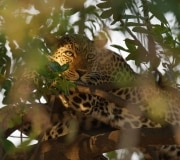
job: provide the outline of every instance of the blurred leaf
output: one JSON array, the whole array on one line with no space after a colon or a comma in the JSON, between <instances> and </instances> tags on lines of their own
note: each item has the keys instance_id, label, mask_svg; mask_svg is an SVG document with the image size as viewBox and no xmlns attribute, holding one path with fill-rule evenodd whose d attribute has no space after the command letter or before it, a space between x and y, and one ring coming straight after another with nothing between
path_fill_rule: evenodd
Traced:
<instances>
[{"instance_id":1,"label":"blurred leaf","mask_svg":"<svg viewBox=\"0 0 180 160\"><path fill-rule=\"evenodd\" d=\"M14 150L12 149L16 149L15 148L14 144L10 141L4 138L0 137L0 142L4 150L8 153L12 152Z\"/></svg>"},{"instance_id":2,"label":"blurred leaf","mask_svg":"<svg viewBox=\"0 0 180 160\"><path fill-rule=\"evenodd\" d=\"M105 2L97 4L97 7L102 8L109 8L109 4L108 1Z\"/></svg>"},{"instance_id":3,"label":"blurred leaf","mask_svg":"<svg viewBox=\"0 0 180 160\"><path fill-rule=\"evenodd\" d=\"M113 160L117 159L117 152L115 151L110 152L106 153L106 156L111 160L112 160L115 159Z\"/></svg>"},{"instance_id":4,"label":"blurred leaf","mask_svg":"<svg viewBox=\"0 0 180 160\"><path fill-rule=\"evenodd\" d=\"M18 125L22 123L22 119L20 115L13 115L15 116L11 118L8 123L8 128L13 128L13 127Z\"/></svg>"},{"instance_id":5,"label":"blurred leaf","mask_svg":"<svg viewBox=\"0 0 180 160\"><path fill-rule=\"evenodd\" d=\"M157 25L152 25L152 30L154 34L161 34L169 32L171 30L169 28L164 26L163 24L159 25L155 24Z\"/></svg>"},{"instance_id":6,"label":"blurred leaf","mask_svg":"<svg viewBox=\"0 0 180 160\"><path fill-rule=\"evenodd\" d=\"M91 13L96 14L96 10L97 11L95 6L90 5L89 7L88 5L86 9L85 7L85 13L88 14L93 14Z\"/></svg>"},{"instance_id":7,"label":"blurred leaf","mask_svg":"<svg viewBox=\"0 0 180 160\"><path fill-rule=\"evenodd\" d=\"M122 15L121 18L123 19L127 19L127 20L131 19L135 19L139 18L143 19L144 18L136 15L130 15L124 14L126 15Z\"/></svg>"},{"instance_id":8,"label":"blurred leaf","mask_svg":"<svg viewBox=\"0 0 180 160\"><path fill-rule=\"evenodd\" d=\"M69 64L68 63L61 66L58 62L50 62L49 65L50 69L52 69L52 71L56 72L61 73L68 69L69 68Z\"/></svg>"},{"instance_id":9,"label":"blurred leaf","mask_svg":"<svg viewBox=\"0 0 180 160\"><path fill-rule=\"evenodd\" d=\"M132 52L136 50L136 46L138 45L136 41L137 40L133 40L126 38L125 41L125 43L127 47L129 50L129 52Z\"/></svg>"},{"instance_id":10,"label":"blurred leaf","mask_svg":"<svg viewBox=\"0 0 180 160\"><path fill-rule=\"evenodd\" d=\"M130 27L131 26L144 26L146 25L142 23L130 22L126 22L126 24L125 22L126 26Z\"/></svg>"},{"instance_id":11,"label":"blurred leaf","mask_svg":"<svg viewBox=\"0 0 180 160\"><path fill-rule=\"evenodd\" d=\"M7 91L9 91L11 87L11 82L12 84L11 80L5 80L2 86L2 88L3 88Z\"/></svg>"},{"instance_id":12,"label":"blurred leaf","mask_svg":"<svg viewBox=\"0 0 180 160\"><path fill-rule=\"evenodd\" d=\"M148 59L147 55L148 55L147 51L145 50L146 49L138 46L136 49L130 51L130 53L126 58L126 60L134 60L136 65L139 66L140 66L140 64L145 62L146 63Z\"/></svg>"},{"instance_id":13,"label":"blurred leaf","mask_svg":"<svg viewBox=\"0 0 180 160\"><path fill-rule=\"evenodd\" d=\"M132 30L135 32L146 34L150 33L147 31L148 30L142 27L134 27Z\"/></svg>"},{"instance_id":14,"label":"blurred leaf","mask_svg":"<svg viewBox=\"0 0 180 160\"><path fill-rule=\"evenodd\" d=\"M1 57L0 57L2 59L6 55L7 49L6 49L5 44L2 43L2 44L0 44L0 55ZM1 42L0 42L1 43Z\"/></svg>"},{"instance_id":15,"label":"blurred leaf","mask_svg":"<svg viewBox=\"0 0 180 160\"><path fill-rule=\"evenodd\" d=\"M148 6L149 8L149 9L154 16L158 19L161 20L159 21L165 24L169 24L168 23L163 13L164 12L160 12L162 11L158 9L160 8L156 5L151 3L150 2Z\"/></svg>"},{"instance_id":16,"label":"blurred leaf","mask_svg":"<svg viewBox=\"0 0 180 160\"><path fill-rule=\"evenodd\" d=\"M62 79L57 81L57 83L55 87L56 87L65 94L69 94L69 88L77 86L72 82L65 80L67 79L62 78Z\"/></svg>"},{"instance_id":17,"label":"blurred leaf","mask_svg":"<svg viewBox=\"0 0 180 160\"><path fill-rule=\"evenodd\" d=\"M6 80L4 75L0 74L0 86L2 86L2 85L5 81Z\"/></svg>"},{"instance_id":18,"label":"blurred leaf","mask_svg":"<svg viewBox=\"0 0 180 160\"><path fill-rule=\"evenodd\" d=\"M70 0L66 0L64 4L65 7L68 8L72 8L80 10L80 9L84 7L84 0L78 0L74 1Z\"/></svg>"},{"instance_id":19,"label":"blurred leaf","mask_svg":"<svg viewBox=\"0 0 180 160\"><path fill-rule=\"evenodd\" d=\"M4 34L0 33L0 47L1 49L3 45L3 48L6 42L6 39Z\"/></svg>"},{"instance_id":20,"label":"blurred leaf","mask_svg":"<svg viewBox=\"0 0 180 160\"><path fill-rule=\"evenodd\" d=\"M112 10L110 9L105 11L101 14L101 16L103 19L107 18L111 18L110 17L112 14Z\"/></svg>"}]
</instances>

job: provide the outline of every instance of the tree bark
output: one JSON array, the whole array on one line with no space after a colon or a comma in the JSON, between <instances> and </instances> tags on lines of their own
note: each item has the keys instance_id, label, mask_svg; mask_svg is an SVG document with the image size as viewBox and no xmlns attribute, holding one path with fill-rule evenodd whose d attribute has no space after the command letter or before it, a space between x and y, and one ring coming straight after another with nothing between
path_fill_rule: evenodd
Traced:
<instances>
[{"instance_id":1,"label":"tree bark","mask_svg":"<svg viewBox=\"0 0 180 160\"><path fill-rule=\"evenodd\" d=\"M60 160L58 159L65 160L92 160L104 153L118 149L136 147L144 147L160 145L168 145L177 144L176 138L171 128L168 127L164 128L151 128L133 129L129 129L117 130L92 136L87 135L83 134L79 135L78 138L71 143L70 144L65 141L66 137L50 140L26 148L23 157L18 152L11 157L10 155L6 160L14 160L14 157L20 160L25 160L29 156L29 160Z\"/></svg>"},{"instance_id":2,"label":"tree bark","mask_svg":"<svg viewBox=\"0 0 180 160\"><path fill-rule=\"evenodd\" d=\"M170 126L165 128L151 128L131 129L113 130L100 130L92 136L92 131L86 132L86 134L80 134L70 143L66 141L66 136L57 139L45 141L32 146L27 146L20 150L15 149L15 152L9 154L2 152L0 159L11 160L28 160L26 159L35 160L55 160L59 159L64 160L91 160L104 157L100 156L104 153L118 149L124 148L139 147L145 147L157 145L163 145L180 144L179 128L173 129ZM7 106L1 109L0 110L1 119L0 123L2 135L6 139L13 131L21 126L23 122L30 122L36 126L37 123L39 128L43 128L45 130L52 124L53 120L53 115L59 114L60 118L64 108L58 97L55 97L49 105L41 104L28 104L24 106ZM101 97L107 99L111 97L107 92L99 89L88 88L85 86L77 86L78 92L93 94ZM9 125L9 122L13 122L13 125ZM118 97L115 97L118 104ZM16 121L20 118L23 121ZM3 151L2 145L0 149ZM122 101L122 103L128 103L123 101Z\"/></svg>"}]
</instances>

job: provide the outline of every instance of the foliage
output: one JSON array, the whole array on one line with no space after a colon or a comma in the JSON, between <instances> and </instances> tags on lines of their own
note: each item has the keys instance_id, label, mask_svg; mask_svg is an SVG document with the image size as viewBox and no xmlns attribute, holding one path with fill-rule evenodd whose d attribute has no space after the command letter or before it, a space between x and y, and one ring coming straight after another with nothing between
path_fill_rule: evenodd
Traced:
<instances>
[{"instance_id":1,"label":"foliage","mask_svg":"<svg viewBox=\"0 0 180 160\"><path fill-rule=\"evenodd\" d=\"M52 62L48 63L47 56L52 54L57 47L59 37L67 33L79 33L88 35L91 39L98 35L104 35L110 40L114 38L110 33L114 32L124 34L126 39L119 39L119 44L112 44L112 46L120 50L129 53L125 60L133 60L140 72L147 71L151 73L152 71L156 73L167 83L174 86L179 84L178 80L180 75L179 65L180 59L180 31L179 33L180 19L179 13L180 7L180 3L176 0L171 1L161 0L152 0L148 1L144 0L115 0L87 1L79 0L76 2L68 0L64 1L46 0L31 1L17 0L2 0L0 3L0 88L4 93L4 103L16 103L22 102L22 97L16 101L6 100L18 80L22 78L21 70L25 68L38 71L38 83L34 82L35 86L30 92L32 96L24 100L32 102L38 99L39 101L42 96L46 97L46 94L56 94L57 91L68 92L68 88L74 86L71 82L66 81L63 77L59 78L59 72L61 73L67 69L68 65L60 66ZM174 23L165 18L168 13L173 15ZM55 80L57 82L55 87L48 88ZM125 42L125 46L120 44Z\"/></svg>"},{"instance_id":2,"label":"foliage","mask_svg":"<svg viewBox=\"0 0 180 160\"><path fill-rule=\"evenodd\" d=\"M135 61L135 65L141 70L157 71L161 65L162 66L165 79L176 85L179 74L178 67L180 58L179 54L180 38L178 29L179 27L179 16L176 10L180 5L169 5L172 7L168 8L169 3L162 0L160 1L150 1L140 0L142 1L130 0L126 1L122 0L118 1L104 0L97 2L96 6L93 4L79 0L78 3L74 3L68 0L64 3L61 1L37 1L39 2L32 1L24 2L20 0L16 2L3 0L0 5L1 11L1 16L0 51L1 56L0 60L1 64L0 69L0 80L2 88L6 90L5 95L8 95L10 89L15 80L16 75L19 69L23 67L27 67L31 69L44 68L47 62L45 56L52 54L57 47L59 37L66 33L77 33L86 34L90 37L94 37L99 33L103 34L111 38L110 33L111 31L122 33L128 38L124 38L125 45L115 44L112 46L129 53L126 59ZM173 28L172 29L165 16L167 12L173 13L177 21L175 21L177 28ZM158 9L160 3L164 5L163 10ZM39 84L42 86L43 82Z\"/></svg>"},{"instance_id":3,"label":"foliage","mask_svg":"<svg viewBox=\"0 0 180 160\"><path fill-rule=\"evenodd\" d=\"M164 1L144 1L146 0L138 1L104 1L96 5L103 10L101 16L101 17L105 19L109 18L111 20L112 24L116 24L117 27L111 29L121 32L127 33L132 38L126 38L125 40L126 48L121 46L113 45L115 47L121 50L128 52L129 54L126 59L129 60L134 60L136 65L140 68L143 63L151 71L156 71L161 64L165 73L166 78L174 83L176 83L179 75L179 71L173 69L178 68L179 62L179 47L180 43L179 34L179 21L175 22L177 28L171 28L169 23L165 16L167 12L175 13L174 14L178 20L179 16L176 9L180 6L178 3L177 6L172 5L171 4L172 8L167 7L167 0L164 4ZM165 9L161 10L160 11L159 6ZM120 11L116 8L121 8ZM150 62L150 66L148 65ZM176 34L173 33L176 32Z\"/></svg>"}]
</instances>

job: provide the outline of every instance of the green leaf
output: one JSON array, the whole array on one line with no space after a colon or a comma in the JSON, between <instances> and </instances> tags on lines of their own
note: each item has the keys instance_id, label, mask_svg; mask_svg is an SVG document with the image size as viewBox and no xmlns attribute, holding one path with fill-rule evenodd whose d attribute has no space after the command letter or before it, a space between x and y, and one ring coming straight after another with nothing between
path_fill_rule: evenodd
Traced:
<instances>
[{"instance_id":1,"label":"green leaf","mask_svg":"<svg viewBox=\"0 0 180 160\"><path fill-rule=\"evenodd\" d=\"M125 39L125 41L126 45L129 50L129 52L132 52L136 50L137 42L135 40L127 39L129 38Z\"/></svg>"},{"instance_id":2,"label":"green leaf","mask_svg":"<svg viewBox=\"0 0 180 160\"><path fill-rule=\"evenodd\" d=\"M113 160L117 159L117 152L115 151L110 152L106 153L107 157L110 159L115 159Z\"/></svg>"},{"instance_id":3,"label":"green leaf","mask_svg":"<svg viewBox=\"0 0 180 160\"><path fill-rule=\"evenodd\" d=\"M91 14L92 13L96 10L96 7L91 5L92 6L90 6L86 8L85 9L86 14L89 13Z\"/></svg>"},{"instance_id":4,"label":"green leaf","mask_svg":"<svg viewBox=\"0 0 180 160\"><path fill-rule=\"evenodd\" d=\"M154 27L152 28L154 33L157 34L161 34L166 33L170 31L170 29L162 24L160 25L156 25L158 24L154 25L151 25Z\"/></svg>"},{"instance_id":5,"label":"green leaf","mask_svg":"<svg viewBox=\"0 0 180 160\"><path fill-rule=\"evenodd\" d=\"M146 29L142 27L134 27L132 30L135 32L146 34L148 34L148 33L147 29Z\"/></svg>"},{"instance_id":6,"label":"green leaf","mask_svg":"<svg viewBox=\"0 0 180 160\"><path fill-rule=\"evenodd\" d=\"M9 80L5 80L2 86L2 88L3 88L7 91L9 91L11 87L11 81Z\"/></svg>"},{"instance_id":7,"label":"green leaf","mask_svg":"<svg viewBox=\"0 0 180 160\"><path fill-rule=\"evenodd\" d=\"M57 77L55 81L56 81L56 83L54 87L58 89L58 91L61 91L66 94L69 94L69 88L77 86L72 82L68 81L63 77Z\"/></svg>"},{"instance_id":8,"label":"green leaf","mask_svg":"<svg viewBox=\"0 0 180 160\"><path fill-rule=\"evenodd\" d=\"M121 18L124 19L135 19L140 18L140 16L134 15L129 15L125 14L127 15L122 15ZM141 18L143 18L142 16Z\"/></svg>"},{"instance_id":9,"label":"green leaf","mask_svg":"<svg viewBox=\"0 0 180 160\"><path fill-rule=\"evenodd\" d=\"M112 14L112 10L110 9L105 11L101 14L101 18L106 19L106 18L110 18Z\"/></svg>"},{"instance_id":10,"label":"green leaf","mask_svg":"<svg viewBox=\"0 0 180 160\"><path fill-rule=\"evenodd\" d=\"M3 93L5 94L5 96L2 101L3 104L8 104L9 100L7 96L6 97L7 93L8 92Z\"/></svg>"},{"instance_id":11,"label":"green leaf","mask_svg":"<svg viewBox=\"0 0 180 160\"><path fill-rule=\"evenodd\" d=\"M165 24L169 24L168 23L163 13L164 12L160 12L162 11L158 9L160 8L156 5L152 4L149 3L149 6L148 6L151 13L158 19L163 23Z\"/></svg>"},{"instance_id":12,"label":"green leaf","mask_svg":"<svg viewBox=\"0 0 180 160\"><path fill-rule=\"evenodd\" d=\"M164 34L168 34L169 30L169 28L164 26L165 25L153 25L152 29L151 33L152 31L152 34L156 41L163 45L165 44L163 44L164 38Z\"/></svg>"},{"instance_id":13,"label":"green leaf","mask_svg":"<svg viewBox=\"0 0 180 160\"><path fill-rule=\"evenodd\" d=\"M68 63L61 66L59 63L54 61L55 62L50 62L49 65L50 69L51 69L56 72L62 73L63 72L69 68L69 64Z\"/></svg>"},{"instance_id":14,"label":"green leaf","mask_svg":"<svg viewBox=\"0 0 180 160\"><path fill-rule=\"evenodd\" d=\"M131 22L127 22L126 24L125 22L126 26L130 26L128 27L133 26L146 26L144 24L140 23Z\"/></svg>"},{"instance_id":15,"label":"green leaf","mask_svg":"<svg viewBox=\"0 0 180 160\"><path fill-rule=\"evenodd\" d=\"M10 119L8 123L8 128L12 128L16 125L18 125L22 123L22 118L18 115L16 115Z\"/></svg>"},{"instance_id":16,"label":"green leaf","mask_svg":"<svg viewBox=\"0 0 180 160\"><path fill-rule=\"evenodd\" d=\"M97 7L102 8L109 8L109 4L108 1L106 2L100 3L96 5Z\"/></svg>"},{"instance_id":17,"label":"green leaf","mask_svg":"<svg viewBox=\"0 0 180 160\"><path fill-rule=\"evenodd\" d=\"M10 141L4 138L0 137L0 142L3 147L4 150L9 153L10 152L15 148L14 144Z\"/></svg>"},{"instance_id":18,"label":"green leaf","mask_svg":"<svg viewBox=\"0 0 180 160\"><path fill-rule=\"evenodd\" d=\"M0 42L4 44L6 43L6 39L4 34L0 33Z\"/></svg>"},{"instance_id":19,"label":"green leaf","mask_svg":"<svg viewBox=\"0 0 180 160\"><path fill-rule=\"evenodd\" d=\"M0 75L0 85L2 85L5 81L5 76L1 74Z\"/></svg>"},{"instance_id":20,"label":"green leaf","mask_svg":"<svg viewBox=\"0 0 180 160\"><path fill-rule=\"evenodd\" d=\"M147 51L143 48L138 46L137 49L134 50L130 52L130 53L126 58L127 62L129 60L134 60L136 65L139 66L141 63L146 62L147 62L147 53L148 55Z\"/></svg>"}]
</instances>

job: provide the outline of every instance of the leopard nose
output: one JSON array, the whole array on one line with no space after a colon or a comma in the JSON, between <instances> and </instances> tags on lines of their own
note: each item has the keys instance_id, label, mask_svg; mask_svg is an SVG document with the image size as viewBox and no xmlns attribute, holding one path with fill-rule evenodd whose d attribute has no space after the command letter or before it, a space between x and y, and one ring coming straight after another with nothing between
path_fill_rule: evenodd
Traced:
<instances>
[{"instance_id":1,"label":"leopard nose","mask_svg":"<svg viewBox=\"0 0 180 160\"><path fill-rule=\"evenodd\" d=\"M76 71L79 75L79 77L82 77L85 73L86 75L86 70L82 69L77 69Z\"/></svg>"}]
</instances>

